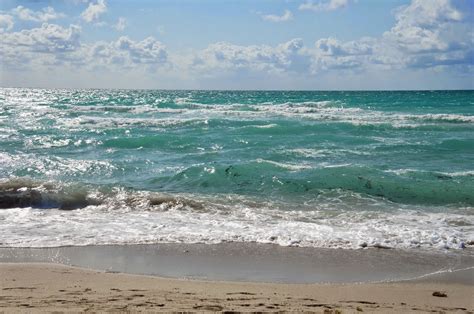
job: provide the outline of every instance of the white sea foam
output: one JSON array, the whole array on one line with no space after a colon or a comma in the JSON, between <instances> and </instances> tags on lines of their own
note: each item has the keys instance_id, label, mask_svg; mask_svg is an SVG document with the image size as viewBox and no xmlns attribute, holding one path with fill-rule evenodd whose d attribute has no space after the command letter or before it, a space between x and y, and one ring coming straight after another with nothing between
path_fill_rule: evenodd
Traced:
<instances>
[{"instance_id":1,"label":"white sea foam","mask_svg":"<svg viewBox=\"0 0 474 314\"><path fill-rule=\"evenodd\" d=\"M180 108L171 108L161 107L148 103L138 102L138 105L112 105L106 101L100 105L75 105L67 104L62 107L56 107L48 103L40 105L41 100L20 97L17 104L14 99L9 99L14 106L7 106L15 115L16 124L20 125L22 129L35 130L45 128L37 121L46 118L57 121L59 125L71 126L105 128L130 125L135 126L153 126L166 128L181 124L194 119L203 120L211 118L248 120L259 118L269 118L277 116L325 122L338 122L356 125L390 125L397 128L416 128L422 126L434 126L445 123L466 125L474 123L474 115L450 114L418 114L382 111L365 108L350 107L340 101L317 101L249 104L238 103L228 104L203 104L195 101L189 97L181 97L173 100ZM80 117L71 117L70 114L80 114ZM126 117L116 115L126 113ZM101 115L94 116L90 114Z\"/></svg>"},{"instance_id":2,"label":"white sea foam","mask_svg":"<svg viewBox=\"0 0 474 314\"><path fill-rule=\"evenodd\" d=\"M72 211L64 211L53 209L14 208L0 210L0 219L2 223L1 246L36 247L71 245L153 243L171 242L176 243L216 243L227 241L273 243L285 246L298 246L340 248L358 248L362 246L384 246L396 248L414 248L427 249L462 248L463 244L474 239L474 214L470 208L471 214L460 214L440 212L421 212L415 209L398 208L391 211L337 210L337 202L328 202L320 199L318 204L306 205L299 210L284 210L285 205L258 201L228 194L220 200L200 199L189 200L192 196L169 197L161 196L153 203L153 198L145 192L132 195L120 191L115 197L100 205L91 205L81 209Z\"/></svg>"},{"instance_id":3,"label":"white sea foam","mask_svg":"<svg viewBox=\"0 0 474 314\"><path fill-rule=\"evenodd\" d=\"M171 113L175 114L179 113L183 113L187 111L186 109L164 108L159 107L155 107L151 105L129 106L88 106L84 105L80 106L74 105L75 106L70 106L66 109L73 112L95 113L113 113L115 112L136 114L153 113Z\"/></svg>"},{"instance_id":4,"label":"white sea foam","mask_svg":"<svg viewBox=\"0 0 474 314\"><path fill-rule=\"evenodd\" d=\"M385 170L385 172L389 173L393 173L397 175L403 175L411 173L431 173L444 176L453 177L455 177L474 176L474 170L459 171L451 172L446 172L436 171L438 172L422 170L418 169L403 168L401 169L395 169Z\"/></svg>"},{"instance_id":5,"label":"white sea foam","mask_svg":"<svg viewBox=\"0 0 474 314\"><path fill-rule=\"evenodd\" d=\"M0 167L5 170L18 168L20 167L24 169L31 175L38 174L53 177L58 177L63 175L76 176L80 174L97 175L106 176L111 174L118 167L106 160L97 160L77 159L54 156L41 156L30 153L31 154L16 154L0 153Z\"/></svg>"},{"instance_id":6,"label":"white sea foam","mask_svg":"<svg viewBox=\"0 0 474 314\"><path fill-rule=\"evenodd\" d=\"M206 120L193 118L186 119L180 118L166 118L162 119L152 118L130 118L100 117L82 116L82 117L71 119L59 119L58 122L69 129L95 129L99 130L102 129L134 127L155 127L159 128L177 126L190 123L202 124L206 124Z\"/></svg>"},{"instance_id":7,"label":"white sea foam","mask_svg":"<svg viewBox=\"0 0 474 314\"><path fill-rule=\"evenodd\" d=\"M405 115L407 119L425 120L453 122L474 123L474 116L470 116L455 114L421 114L419 115Z\"/></svg>"},{"instance_id":8,"label":"white sea foam","mask_svg":"<svg viewBox=\"0 0 474 314\"><path fill-rule=\"evenodd\" d=\"M454 177L463 176L474 176L474 170L470 170L472 171L466 171L448 172L440 172L445 175Z\"/></svg>"},{"instance_id":9,"label":"white sea foam","mask_svg":"<svg viewBox=\"0 0 474 314\"><path fill-rule=\"evenodd\" d=\"M310 169L313 167L309 165L300 164L298 165L292 164L279 162L268 160L261 159L257 159L256 162L259 163L266 163L274 165L278 167L284 168L293 171L297 171L306 169Z\"/></svg>"},{"instance_id":10,"label":"white sea foam","mask_svg":"<svg viewBox=\"0 0 474 314\"><path fill-rule=\"evenodd\" d=\"M25 141L25 146L29 148L44 148L61 147L70 145L73 141L70 139L55 139L49 136L43 136L36 135L28 137Z\"/></svg>"},{"instance_id":11,"label":"white sea foam","mask_svg":"<svg viewBox=\"0 0 474 314\"><path fill-rule=\"evenodd\" d=\"M370 152L351 149L331 148L311 149L313 148L296 148L298 149L293 149L286 151L297 155L305 157L318 158L322 157L323 158L330 156L338 156L353 155L368 156L372 154Z\"/></svg>"},{"instance_id":12,"label":"white sea foam","mask_svg":"<svg viewBox=\"0 0 474 314\"><path fill-rule=\"evenodd\" d=\"M217 105L211 105L196 103L187 103L188 108L196 114L210 115L217 117L228 116L226 117L238 116L241 118L269 117L273 115L289 117L296 117L310 120L342 122L357 125L367 125L388 124L398 128L409 128L418 127L424 125L434 125L445 122L470 123L474 123L474 116L454 114L410 114L387 112L368 109L349 107L345 107L341 102L327 101L318 101L320 102L282 103L280 104L266 103L250 105L245 104ZM180 112L184 114L189 114L186 112Z\"/></svg>"},{"instance_id":13,"label":"white sea foam","mask_svg":"<svg viewBox=\"0 0 474 314\"><path fill-rule=\"evenodd\" d=\"M250 126L253 127L263 129L267 129L274 128L278 126L279 125L275 124L271 123L273 124L260 125Z\"/></svg>"},{"instance_id":14,"label":"white sea foam","mask_svg":"<svg viewBox=\"0 0 474 314\"><path fill-rule=\"evenodd\" d=\"M119 189L110 196L91 190L86 196L65 195L81 209L66 211L53 208L64 197L39 186L35 192L47 193L44 200L34 200L47 209L23 208L0 209L0 246L43 246L127 243L253 241L286 245L355 248L364 243L370 246L376 244L400 248L461 248L463 243L474 240L474 208L468 207L395 204L380 197L361 196L354 192L335 189L315 195L310 192L302 196L309 198L294 204L265 201L234 195L221 195L214 198L194 195L154 196L147 192L126 192ZM340 101L277 102L218 104L204 104L191 97L171 97L157 98L114 92L116 96L134 98L122 104L106 92L84 92L74 100L66 91L63 99L47 96L45 92L15 91L0 107L8 116L1 115L0 139L6 139L5 150L0 152L0 173L5 177L20 175L62 180L96 182L103 179L114 184L129 184L121 178L127 174L122 167L139 168L131 158L153 158L144 152L130 157L128 149L123 159L107 160L123 153L120 149L108 148L103 156L98 148L95 155L81 152L89 145L101 145L102 141L90 139L94 132L106 135L102 140L141 135L132 128L141 128L160 132L176 126L212 128L211 120L244 121L244 128L268 129L262 133L279 131L276 126L297 121L299 125L345 123L353 125L410 128L438 126L471 130L474 116L466 114L433 114L390 112L367 107L355 108ZM347 167L353 155L365 155L371 152L361 151L372 144L360 146L298 148L282 143L290 150L275 148L294 157L325 158L315 161L290 159L280 163L262 158L249 146L252 161L290 170L295 177L305 170L320 167ZM187 161L177 165L162 164L152 167L146 167L154 162L147 159L143 164L150 175L157 173L174 174L189 168ZM409 136L384 136L378 129L366 138L379 142L373 146L406 144ZM198 154L227 153L226 142L197 143ZM212 158L217 164L199 163L203 176L219 176L223 159ZM474 170L443 172L424 172L455 177L474 176ZM418 142L409 144L433 145L437 143L417 133ZM419 170L415 169L386 170L403 176ZM27 193L32 189L26 184L13 192ZM74 154L63 154L65 147L75 150ZM136 181L149 180L151 176L135 177ZM253 144L240 136L236 141ZM107 131L122 128L119 135ZM277 176L273 176L274 183L283 183ZM165 153L158 151L153 156L164 157ZM166 102L175 105L166 108Z\"/></svg>"}]
</instances>

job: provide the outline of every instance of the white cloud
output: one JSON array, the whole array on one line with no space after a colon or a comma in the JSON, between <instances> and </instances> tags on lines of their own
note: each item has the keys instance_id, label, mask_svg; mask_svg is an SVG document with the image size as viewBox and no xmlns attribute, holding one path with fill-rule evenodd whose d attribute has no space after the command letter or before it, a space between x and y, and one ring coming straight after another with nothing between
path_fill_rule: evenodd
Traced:
<instances>
[{"instance_id":1,"label":"white cloud","mask_svg":"<svg viewBox=\"0 0 474 314\"><path fill-rule=\"evenodd\" d=\"M409 68L422 69L448 66L452 69L459 69L465 71L467 67L472 68L474 61L474 31L472 27L472 21L459 10L448 0L434 0L428 1L413 0L410 4L399 8L395 14L396 23L390 30L384 33L381 41L386 46L385 50L399 57L394 61Z\"/></svg>"},{"instance_id":2,"label":"white cloud","mask_svg":"<svg viewBox=\"0 0 474 314\"><path fill-rule=\"evenodd\" d=\"M23 6L19 6L11 11L21 20L39 22L46 22L56 19L63 18L67 15L55 11L54 8L48 6L48 7L44 8L40 11L34 11Z\"/></svg>"},{"instance_id":3,"label":"white cloud","mask_svg":"<svg viewBox=\"0 0 474 314\"><path fill-rule=\"evenodd\" d=\"M387 70L414 69L424 69L449 66L451 70L463 70L462 67L472 67L474 60L474 32L471 24L463 15L449 0L413 0L410 4L399 8L395 12L396 24L379 38L363 38L351 41L341 41L335 38L323 38L316 41L314 50L308 49L312 57L311 73L317 73L322 71L341 70L366 71L370 69Z\"/></svg>"},{"instance_id":4,"label":"white cloud","mask_svg":"<svg viewBox=\"0 0 474 314\"><path fill-rule=\"evenodd\" d=\"M355 41L342 42L334 38L326 38L316 41L315 45L317 49L321 55L334 56L366 55L372 54L372 42L368 39L363 40Z\"/></svg>"},{"instance_id":5,"label":"white cloud","mask_svg":"<svg viewBox=\"0 0 474 314\"><path fill-rule=\"evenodd\" d=\"M312 55L311 72L314 73L331 70L360 71L369 67L374 64L374 51L377 46L377 41L373 38L364 38L354 41L343 42L335 38L330 38L318 39L315 43L314 49L309 49Z\"/></svg>"},{"instance_id":6,"label":"white cloud","mask_svg":"<svg viewBox=\"0 0 474 314\"><path fill-rule=\"evenodd\" d=\"M0 14L0 33L3 32L8 31L12 29L14 25L13 18L12 16L4 14Z\"/></svg>"},{"instance_id":7,"label":"white cloud","mask_svg":"<svg viewBox=\"0 0 474 314\"><path fill-rule=\"evenodd\" d=\"M395 14L396 22L395 26L389 31L384 33L384 37L395 44L399 48L411 53L429 52L436 51L445 51L453 47L453 41L454 37L452 33L453 27L462 20L462 14L452 6L449 0L433 0L429 1L418 0L414 0L411 4L400 8Z\"/></svg>"},{"instance_id":8,"label":"white cloud","mask_svg":"<svg viewBox=\"0 0 474 314\"><path fill-rule=\"evenodd\" d=\"M22 69L28 69L33 72L40 67L57 64L71 64L75 63L76 53L80 48L80 44L79 39L81 30L79 26L71 25L67 28L53 24L43 23L41 27L15 32L11 32L2 34L2 45L0 45L0 57L2 64L5 68Z\"/></svg>"},{"instance_id":9,"label":"white cloud","mask_svg":"<svg viewBox=\"0 0 474 314\"><path fill-rule=\"evenodd\" d=\"M126 28L127 24L127 22L125 18L121 17L120 16L117 22L114 27L117 31L122 31Z\"/></svg>"},{"instance_id":10,"label":"white cloud","mask_svg":"<svg viewBox=\"0 0 474 314\"><path fill-rule=\"evenodd\" d=\"M105 0L97 0L97 3L89 3L89 5L85 11L81 14L81 17L88 23L96 21L100 16L101 15L107 11L107 8Z\"/></svg>"},{"instance_id":11,"label":"white cloud","mask_svg":"<svg viewBox=\"0 0 474 314\"><path fill-rule=\"evenodd\" d=\"M261 16L263 20L273 22L282 22L289 21L293 19L293 15L290 10L285 10L285 11L282 16L276 15L271 15L273 14L267 15L263 15Z\"/></svg>"},{"instance_id":12,"label":"white cloud","mask_svg":"<svg viewBox=\"0 0 474 314\"><path fill-rule=\"evenodd\" d=\"M121 36L113 45L117 50L125 54L132 63L139 64L163 64L167 62L168 54L165 46L160 42L153 37L149 37L141 41L134 41L125 36Z\"/></svg>"},{"instance_id":13,"label":"white cloud","mask_svg":"<svg viewBox=\"0 0 474 314\"><path fill-rule=\"evenodd\" d=\"M102 66L120 69L140 66L151 67L162 66L168 64L168 53L166 47L152 36L140 41L135 41L125 36L120 37L115 41L87 44L79 42L81 30L79 26L71 25L67 28L53 24L43 23L42 27L2 34L2 44L0 48L0 58L5 65L13 68L26 66L30 64L36 67L55 65L61 64L72 67L79 66L83 69L87 68L91 70Z\"/></svg>"},{"instance_id":14,"label":"white cloud","mask_svg":"<svg viewBox=\"0 0 474 314\"><path fill-rule=\"evenodd\" d=\"M399 8L396 12L395 16L398 24L429 26L433 26L439 23L451 22L456 21L460 21L463 17L460 11L453 7L450 0L432 0L429 2L422 0L413 0L411 4Z\"/></svg>"},{"instance_id":15,"label":"white cloud","mask_svg":"<svg viewBox=\"0 0 474 314\"><path fill-rule=\"evenodd\" d=\"M79 37L81 30L79 26L74 25L70 25L69 28L64 28L58 25L52 24L44 23L40 26L42 27L25 30L19 32L7 33L3 34L2 45L10 47L16 47L19 53L22 50L27 50L33 52L46 52L50 53L71 51L76 49L80 45L79 41Z\"/></svg>"},{"instance_id":16,"label":"white cloud","mask_svg":"<svg viewBox=\"0 0 474 314\"><path fill-rule=\"evenodd\" d=\"M344 42L334 38L324 38L317 41L313 47L304 45L303 39L296 38L276 46L260 45L242 46L224 42L212 44L203 50L194 53L189 64L186 68L205 77L216 77L229 75L237 73L257 73L273 75L285 75L298 74L304 77L310 77L318 73L334 70L341 71L362 71L369 67L379 67L384 66L377 58L378 44L375 38L361 38L360 40Z\"/></svg>"},{"instance_id":17,"label":"white cloud","mask_svg":"<svg viewBox=\"0 0 474 314\"><path fill-rule=\"evenodd\" d=\"M344 7L348 5L349 1L350 0L330 0L320 1L316 3L315 3L310 0L309 0L299 6L299 10L323 11L330 11L339 9Z\"/></svg>"},{"instance_id":18,"label":"white cloud","mask_svg":"<svg viewBox=\"0 0 474 314\"><path fill-rule=\"evenodd\" d=\"M305 62L309 61L308 57L304 55L303 42L301 39L294 39L274 47L266 45L261 45L241 46L223 42L212 44L202 51L195 53L189 66L192 71L196 71L204 74L210 76L220 75L224 72L243 71L252 72L281 73L287 71L291 71L296 72L301 70L305 71Z\"/></svg>"},{"instance_id":19,"label":"white cloud","mask_svg":"<svg viewBox=\"0 0 474 314\"><path fill-rule=\"evenodd\" d=\"M331 74L335 80L344 77L360 77L361 73L388 73L399 71L418 73L425 71L462 71L472 73L474 61L474 33L471 22L449 0L430 0L430 2L415 0L395 11L395 25L378 38L361 38L356 40L346 41L331 37L316 39L314 44L305 45L302 39L296 38L277 45L238 45L227 42L210 43L205 49L170 53L163 43L152 37L137 41L124 35L115 40L83 44L80 40L80 27L73 25L66 27L45 23L40 27L14 32L3 32L0 48L0 59L5 67L14 71L29 67L30 73L40 73L45 69L52 69L88 72L92 76L107 73L117 73L124 77L133 72L139 78L141 73L146 79L174 77L179 87L179 81L204 79L214 82L250 82L268 84L278 79L289 84L297 81L303 84ZM11 30L13 26L13 17L0 14L0 30ZM106 24L119 30L121 17L115 25Z\"/></svg>"}]
</instances>

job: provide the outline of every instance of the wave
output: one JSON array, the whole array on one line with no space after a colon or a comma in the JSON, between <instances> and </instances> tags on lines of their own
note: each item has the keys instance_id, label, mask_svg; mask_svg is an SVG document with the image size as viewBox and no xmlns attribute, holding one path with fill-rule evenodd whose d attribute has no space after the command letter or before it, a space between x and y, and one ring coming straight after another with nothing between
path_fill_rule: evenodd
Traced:
<instances>
[{"instance_id":1,"label":"wave","mask_svg":"<svg viewBox=\"0 0 474 314\"><path fill-rule=\"evenodd\" d=\"M28 207L43 208L75 209L85 207L89 205L96 205L99 203L92 199L88 199L87 191L83 189L77 189L73 187L67 188L59 187L47 182L41 183L26 179L15 179L1 182L0 183L0 208Z\"/></svg>"},{"instance_id":2,"label":"wave","mask_svg":"<svg viewBox=\"0 0 474 314\"><path fill-rule=\"evenodd\" d=\"M298 164L299 165L293 164L285 163L268 160L261 159L257 159L256 162L259 163L266 163L277 166L278 167L292 171L297 171L307 169L312 169L312 166L308 165L304 165Z\"/></svg>"},{"instance_id":3,"label":"wave","mask_svg":"<svg viewBox=\"0 0 474 314\"><path fill-rule=\"evenodd\" d=\"M0 202L1 242L6 245L41 245L103 243L142 243L148 241L264 241L286 245L300 245L354 248L363 242L398 247L459 247L463 241L472 241L474 190L472 161L474 142L471 136L474 124L470 93L447 92L436 97L413 93L247 92L115 91L16 90L11 88L0 105L0 179Z\"/></svg>"},{"instance_id":4,"label":"wave","mask_svg":"<svg viewBox=\"0 0 474 314\"><path fill-rule=\"evenodd\" d=\"M438 122L459 123L474 123L474 116L470 115L450 114L421 114L419 115L406 115L407 120L408 119L419 120L429 122Z\"/></svg>"},{"instance_id":5,"label":"wave","mask_svg":"<svg viewBox=\"0 0 474 314\"><path fill-rule=\"evenodd\" d=\"M449 248L462 250L474 237L474 214L471 209L443 206L441 210L430 210L424 207L412 206L402 206L368 197L361 194L339 190L323 194L312 202L291 203L234 194L170 194L130 190L118 187L102 187L52 182L42 182L19 178L2 181L0 187L2 234L0 245L10 247L50 247L68 245L162 243L200 243L245 242L273 243L285 246L300 246L338 248L385 247L436 250ZM4 199L10 200L7 207Z\"/></svg>"},{"instance_id":6,"label":"wave","mask_svg":"<svg viewBox=\"0 0 474 314\"><path fill-rule=\"evenodd\" d=\"M39 169L49 177L61 178L64 174L68 174L73 178L79 175L92 182L115 182L113 175L121 175L124 185L130 180L132 186L140 186L148 190L178 192L184 193L190 191L205 194L232 192L244 195L264 195L269 198L290 199L314 199L327 191L338 190L354 192L400 204L442 205L455 204L470 206L474 205L474 183L472 170L449 172L442 172L413 169L396 169L392 170L372 168L343 162L318 162L284 161L259 158L245 163L225 164L212 164L204 163L186 167L182 166L167 170L140 174L142 180L137 184L133 170L126 178L118 167L105 162L72 160L39 160L31 157L35 163L27 162L25 167ZM62 204L59 200L67 191L46 188L32 182L18 183L27 190L15 190L11 182L0 184L1 203L20 206L59 207L85 207L89 202L79 188L74 205ZM137 148L152 145L169 145L169 143L150 138L142 138L132 141L119 139L104 143L105 147ZM17 156L5 158L0 154L0 164L9 165L6 169L22 163L22 159ZM327 152L296 151L311 156ZM182 151L186 149L186 140L181 144L174 141L173 145L180 145ZM49 163L48 169L44 169L45 163ZM56 170L48 170L51 165Z\"/></svg>"},{"instance_id":7,"label":"wave","mask_svg":"<svg viewBox=\"0 0 474 314\"><path fill-rule=\"evenodd\" d=\"M324 191L340 189L364 194L402 204L430 204L434 205L453 204L459 204L474 205L474 183L469 172L464 175L459 175L451 177L431 171L427 176L425 172L414 172L407 176L375 169L347 164L328 164L324 163L317 167L301 164L293 164L264 160L257 160L249 163L226 166L216 166L211 174L201 166L190 167L171 177L159 177L152 180L149 185L165 189L175 190L183 187L205 193L210 192L224 193L228 190L246 194L265 194L274 196L297 197L316 196Z\"/></svg>"},{"instance_id":8,"label":"wave","mask_svg":"<svg viewBox=\"0 0 474 314\"><path fill-rule=\"evenodd\" d=\"M342 123L349 124L359 127L390 127L399 129L408 128L456 128L471 127L474 123L474 116L467 114L445 113L422 113L396 112L379 110L365 106L357 107L351 106L340 100L289 102L221 103L201 103L186 97L178 100L164 103L158 102L135 105L131 104L113 105L102 104L88 105L62 105L57 108L52 106L48 107L28 106L17 111L27 110L33 112L20 121L26 126L34 127L35 120L47 117L56 121L60 126L82 128L99 128L156 127L165 128L196 123L205 123L208 119L221 120L240 120L271 119L280 117L327 123ZM104 116L105 112L110 116ZM35 119L31 119L32 113Z\"/></svg>"},{"instance_id":9,"label":"wave","mask_svg":"<svg viewBox=\"0 0 474 314\"><path fill-rule=\"evenodd\" d=\"M454 179L452 178L459 177L474 177L474 170L470 171L443 172L427 171L426 171L415 169L398 169L394 170L387 170L384 172L393 173L394 173L398 175L415 174L416 175L425 174L428 176L433 176L437 178Z\"/></svg>"},{"instance_id":10,"label":"wave","mask_svg":"<svg viewBox=\"0 0 474 314\"><path fill-rule=\"evenodd\" d=\"M83 208L90 206L107 205L109 209L116 209L122 207L128 207L138 209L146 209L150 210L158 208L164 210L170 207L185 207L200 211L203 207L200 203L184 198L179 198L164 194L154 193L126 191L120 188L115 188L103 187L100 189L87 185L73 184L63 184L48 182L37 181L26 178L17 178L13 179L0 181L0 208L6 209L18 207L20 208L29 207L46 209L51 208L56 208L62 210L71 210Z\"/></svg>"},{"instance_id":11,"label":"wave","mask_svg":"<svg viewBox=\"0 0 474 314\"><path fill-rule=\"evenodd\" d=\"M68 119L60 119L59 122L70 129L99 129L122 128L147 127L155 127L162 128L188 125L193 124L207 124L207 119L199 119L193 118L185 119L163 118L159 119L155 118L138 118L116 117L111 117L107 118L101 117L93 117L81 116L80 118Z\"/></svg>"}]
</instances>

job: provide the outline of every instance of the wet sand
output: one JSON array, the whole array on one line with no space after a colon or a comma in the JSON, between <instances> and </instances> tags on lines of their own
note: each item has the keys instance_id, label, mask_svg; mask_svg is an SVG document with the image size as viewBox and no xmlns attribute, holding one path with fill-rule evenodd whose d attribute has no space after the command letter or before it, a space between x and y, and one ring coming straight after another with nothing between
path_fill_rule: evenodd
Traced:
<instances>
[{"instance_id":1,"label":"wet sand","mask_svg":"<svg viewBox=\"0 0 474 314\"><path fill-rule=\"evenodd\" d=\"M6 263L0 265L0 312L63 311L104 311L108 310L147 311L313 311L329 313L348 312L389 312L397 313L438 311L453 312L463 312L474 311L473 300L473 287L469 285L441 283L419 283L415 282L371 284L282 284L202 281L173 279L113 273L108 273L54 264L32 264ZM436 290L447 297L432 296Z\"/></svg>"},{"instance_id":2,"label":"wet sand","mask_svg":"<svg viewBox=\"0 0 474 314\"><path fill-rule=\"evenodd\" d=\"M463 251L426 252L411 250L374 249L376 248L352 250L297 247L286 247L270 244L246 243L223 243L214 245L202 244L166 244L79 246L48 248L0 248L0 263L18 262L29 263L55 263L106 271L174 278L233 281L285 283L345 283L378 282L410 280L430 276L435 273L451 272L456 270L474 267L474 255L471 247ZM459 277L454 283L474 284L474 278ZM447 277L452 282L454 273Z\"/></svg>"},{"instance_id":3,"label":"wet sand","mask_svg":"<svg viewBox=\"0 0 474 314\"><path fill-rule=\"evenodd\" d=\"M69 247L49 249L0 249L0 312L63 311L104 311L109 310L152 311L311 311L331 313L367 312L474 312L474 289L473 258L471 254L431 253L419 253L391 250L329 250L298 248L284 248L270 245L248 244L222 244L218 245L154 245ZM129 273L141 273L147 275L134 275Z\"/></svg>"}]
</instances>

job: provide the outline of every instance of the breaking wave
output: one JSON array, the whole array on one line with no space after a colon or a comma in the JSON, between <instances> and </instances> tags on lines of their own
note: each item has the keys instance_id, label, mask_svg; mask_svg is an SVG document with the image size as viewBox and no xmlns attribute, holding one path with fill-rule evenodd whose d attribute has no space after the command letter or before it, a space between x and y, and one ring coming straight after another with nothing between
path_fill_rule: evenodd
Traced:
<instances>
[{"instance_id":1,"label":"breaking wave","mask_svg":"<svg viewBox=\"0 0 474 314\"><path fill-rule=\"evenodd\" d=\"M13 179L1 182L0 189L0 219L2 226L1 246L18 247L49 247L69 245L163 243L199 243L244 242L274 243L280 245L337 248L349 248L372 247L434 249L460 249L469 245L474 237L474 213L472 207L453 207L431 208L397 204L350 191L337 190L327 191L312 200L299 203L232 194L177 194L137 191L116 187L97 187L33 181L25 179Z\"/></svg>"}]
</instances>

